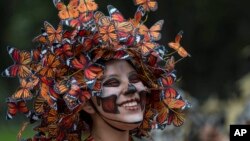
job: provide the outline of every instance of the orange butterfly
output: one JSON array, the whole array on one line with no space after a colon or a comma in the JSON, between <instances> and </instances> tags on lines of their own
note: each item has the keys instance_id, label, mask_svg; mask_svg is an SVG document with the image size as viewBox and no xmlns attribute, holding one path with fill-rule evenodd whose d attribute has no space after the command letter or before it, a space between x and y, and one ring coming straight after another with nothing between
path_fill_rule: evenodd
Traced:
<instances>
[{"instance_id":1,"label":"orange butterfly","mask_svg":"<svg viewBox=\"0 0 250 141\"><path fill-rule=\"evenodd\" d=\"M99 29L100 36L104 42L111 41L117 41L117 37L115 25L112 23L111 22L109 17L105 16L105 17L100 18L99 23L100 24Z\"/></svg>"},{"instance_id":2,"label":"orange butterfly","mask_svg":"<svg viewBox=\"0 0 250 141\"><path fill-rule=\"evenodd\" d=\"M104 13L103 13L100 11L96 11L94 15L94 18L96 23L99 22L99 19L105 16Z\"/></svg>"},{"instance_id":3,"label":"orange butterfly","mask_svg":"<svg viewBox=\"0 0 250 141\"><path fill-rule=\"evenodd\" d=\"M9 98L8 97L7 102L8 107L7 114L6 118L8 119L12 119L16 114L18 112L24 113L27 116L25 117L29 117L31 114L31 113L27 106L26 107L26 102L24 100L20 100L16 101L11 98Z\"/></svg>"},{"instance_id":4,"label":"orange butterfly","mask_svg":"<svg viewBox=\"0 0 250 141\"><path fill-rule=\"evenodd\" d=\"M79 69L84 71L84 75L87 80L91 80L95 79L102 74L102 70L103 71L101 67L96 65L90 65L88 64L90 61L88 57L81 54L79 57L79 59L75 58L70 58L72 59L67 60L67 65L72 67L76 69Z\"/></svg>"},{"instance_id":5,"label":"orange butterfly","mask_svg":"<svg viewBox=\"0 0 250 141\"><path fill-rule=\"evenodd\" d=\"M59 116L58 111L57 111L54 109L50 109L48 113L47 120L48 124L56 123L59 119Z\"/></svg>"},{"instance_id":6,"label":"orange butterfly","mask_svg":"<svg viewBox=\"0 0 250 141\"><path fill-rule=\"evenodd\" d=\"M98 6L94 1L95 0L80 0L80 5L79 3L78 9L81 13L86 12L91 12L97 10Z\"/></svg>"},{"instance_id":7,"label":"orange butterfly","mask_svg":"<svg viewBox=\"0 0 250 141\"><path fill-rule=\"evenodd\" d=\"M182 57L183 57L183 58L188 56L191 57L191 55L180 45L180 41L182 37L183 31L180 31L176 36L175 38L175 42L172 42L168 43L169 47L173 48L176 52L177 51L178 54Z\"/></svg>"},{"instance_id":8,"label":"orange butterfly","mask_svg":"<svg viewBox=\"0 0 250 141\"><path fill-rule=\"evenodd\" d=\"M43 63L43 67L39 72L40 75L43 76L47 77L48 78L53 78L55 76L56 68L57 70L59 66L60 68L61 63L60 61L55 55L51 54L46 54L48 55L44 58Z\"/></svg>"},{"instance_id":9,"label":"orange butterfly","mask_svg":"<svg viewBox=\"0 0 250 141\"><path fill-rule=\"evenodd\" d=\"M24 78L30 76L32 73L29 67L29 66L31 62L32 61L30 52L25 51L21 51L15 48L11 47L7 47L7 50L8 52L15 64L9 67L3 72L2 71L2 76L12 77L16 77L17 76L21 78Z\"/></svg>"},{"instance_id":10,"label":"orange butterfly","mask_svg":"<svg viewBox=\"0 0 250 141\"><path fill-rule=\"evenodd\" d=\"M137 46L140 48L142 54L144 55L148 55L150 51L151 51L158 46L158 44L153 42L144 42L140 45Z\"/></svg>"},{"instance_id":11,"label":"orange butterfly","mask_svg":"<svg viewBox=\"0 0 250 141\"><path fill-rule=\"evenodd\" d=\"M16 100L21 99L27 100L32 99L33 96L30 90L34 88L33 87L37 85L39 81L38 77L36 77L34 76L31 80L21 79L20 80L20 88L12 95L12 99Z\"/></svg>"},{"instance_id":12,"label":"orange butterfly","mask_svg":"<svg viewBox=\"0 0 250 141\"><path fill-rule=\"evenodd\" d=\"M74 56L72 55L74 54L72 50L72 45L68 43L66 43L60 46L52 46L52 51L55 55L56 56L60 56L62 58Z\"/></svg>"},{"instance_id":13,"label":"orange butterfly","mask_svg":"<svg viewBox=\"0 0 250 141\"><path fill-rule=\"evenodd\" d=\"M64 80L60 81L54 84L54 88L53 86L55 92L59 94L63 94L67 92L68 92L69 88L70 85L69 85L67 80Z\"/></svg>"},{"instance_id":14,"label":"orange butterfly","mask_svg":"<svg viewBox=\"0 0 250 141\"><path fill-rule=\"evenodd\" d=\"M85 24L83 23L86 23L90 21L93 17L93 13L82 13L78 18L70 20L69 22L66 22L66 25L76 28L79 28Z\"/></svg>"},{"instance_id":15,"label":"orange butterfly","mask_svg":"<svg viewBox=\"0 0 250 141\"><path fill-rule=\"evenodd\" d=\"M46 102L44 98L40 96L36 97L34 104L34 111L38 114L43 114L45 111L45 107L47 106Z\"/></svg>"},{"instance_id":16,"label":"orange butterfly","mask_svg":"<svg viewBox=\"0 0 250 141\"><path fill-rule=\"evenodd\" d=\"M79 16L79 12L77 8L78 8L78 1L80 0L70 0L69 4L67 6L62 2L58 2L56 5L56 6L59 11L58 15L62 21L63 20L64 20L72 18L77 18Z\"/></svg>"},{"instance_id":17,"label":"orange butterfly","mask_svg":"<svg viewBox=\"0 0 250 141\"><path fill-rule=\"evenodd\" d=\"M145 13L143 8L139 6L140 7L138 7L133 19L130 20L130 21L134 26L135 27L136 27L140 24L142 17Z\"/></svg>"},{"instance_id":18,"label":"orange butterfly","mask_svg":"<svg viewBox=\"0 0 250 141\"><path fill-rule=\"evenodd\" d=\"M164 20L161 20L157 22L149 29L144 25L141 25L139 28L139 33L143 35L145 35L143 36L147 39L145 40L151 39L155 41L157 41L161 39L161 35L160 30L161 30L164 23Z\"/></svg>"},{"instance_id":19,"label":"orange butterfly","mask_svg":"<svg viewBox=\"0 0 250 141\"><path fill-rule=\"evenodd\" d=\"M151 122L154 118L156 115L156 111L150 108L150 109L147 110L144 115L144 119L141 125L140 124L140 128L146 130L150 130L151 128Z\"/></svg>"},{"instance_id":20,"label":"orange butterfly","mask_svg":"<svg viewBox=\"0 0 250 141\"><path fill-rule=\"evenodd\" d=\"M158 102L154 104L154 108L158 111L158 115L157 115L156 119L158 123L163 124L167 119L167 115L168 117L169 110L164 104L161 100L160 102Z\"/></svg>"},{"instance_id":21,"label":"orange butterfly","mask_svg":"<svg viewBox=\"0 0 250 141\"><path fill-rule=\"evenodd\" d=\"M47 32L47 37L49 41L51 44L55 42L61 42L62 40L62 34L63 28L62 23L60 23L56 31L55 28L49 23L45 21L44 24L46 34Z\"/></svg>"},{"instance_id":22,"label":"orange butterfly","mask_svg":"<svg viewBox=\"0 0 250 141\"><path fill-rule=\"evenodd\" d=\"M169 98L167 98L163 100L164 104L166 104L169 109L179 109L183 108L186 104L185 101L184 101L181 99Z\"/></svg>"},{"instance_id":23,"label":"orange butterfly","mask_svg":"<svg viewBox=\"0 0 250 141\"><path fill-rule=\"evenodd\" d=\"M45 36L42 34L37 36L31 41L33 42L37 42L43 44L47 43L47 41L46 36Z\"/></svg>"},{"instance_id":24,"label":"orange butterfly","mask_svg":"<svg viewBox=\"0 0 250 141\"><path fill-rule=\"evenodd\" d=\"M168 118L168 124L171 124L172 121L173 125L177 126L177 127L181 126L184 122L185 118L184 117L184 113L177 112L175 113L171 111L170 112Z\"/></svg>"},{"instance_id":25,"label":"orange butterfly","mask_svg":"<svg viewBox=\"0 0 250 141\"><path fill-rule=\"evenodd\" d=\"M41 58L42 47L39 46L37 47L36 48L31 50L31 54L32 60L33 61L37 62L41 60L42 56Z\"/></svg>"},{"instance_id":26,"label":"orange butterfly","mask_svg":"<svg viewBox=\"0 0 250 141\"><path fill-rule=\"evenodd\" d=\"M133 27L132 23L130 22L125 21L124 17L123 16L118 10L118 9L114 7L111 5L109 5L108 8L109 14L111 18L114 23L117 33L120 39L120 40L124 40L125 39L126 41L129 35L129 32L132 32L134 28Z\"/></svg>"},{"instance_id":27,"label":"orange butterfly","mask_svg":"<svg viewBox=\"0 0 250 141\"><path fill-rule=\"evenodd\" d=\"M151 11L149 10L153 11L156 11L158 8L158 4L156 0L134 0L135 5L142 5L143 7L146 11Z\"/></svg>"},{"instance_id":28,"label":"orange butterfly","mask_svg":"<svg viewBox=\"0 0 250 141\"><path fill-rule=\"evenodd\" d=\"M167 88L164 92L164 97L167 98L175 98L179 96L180 96L174 88L168 87L170 88Z\"/></svg>"},{"instance_id":29,"label":"orange butterfly","mask_svg":"<svg viewBox=\"0 0 250 141\"><path fill-rule=\"evenodd\" d=\"M45 98L45 100L48 104L49 106L55 109L57 109L57 105L56 100L58 100L54 97L50 95L50 88L47 83L42 82L41 85L40 91L40 95L44 100Z\"/></svg>"}]
</instances>

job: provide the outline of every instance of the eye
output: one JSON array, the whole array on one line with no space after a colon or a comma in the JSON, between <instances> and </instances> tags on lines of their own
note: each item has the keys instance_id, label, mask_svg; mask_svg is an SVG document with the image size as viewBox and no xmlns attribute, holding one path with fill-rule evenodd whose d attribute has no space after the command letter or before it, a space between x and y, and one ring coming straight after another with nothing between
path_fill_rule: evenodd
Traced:
<instances>
[{"instance_id":1,"label":"eye","mask_svg":"<svg viewBox=\"0 0 250 141\"><path fill-rule=\"evenodd\" d=\"M132 83L137 83L141 81L138 75L139 74L132 74L129 78L129 82Z\"/></svg>"},{"instance_id":2,"label":"eye","mask_svg":"<svg viewBox=\"0 0 250 141\"><path fill-rule=\"evenodd\" d=\"M120 81L116 79L113 78L111 79L106 80L103 84L103 86L108 87L118 87L120 85Z\"/></svg>"}]
</instances>

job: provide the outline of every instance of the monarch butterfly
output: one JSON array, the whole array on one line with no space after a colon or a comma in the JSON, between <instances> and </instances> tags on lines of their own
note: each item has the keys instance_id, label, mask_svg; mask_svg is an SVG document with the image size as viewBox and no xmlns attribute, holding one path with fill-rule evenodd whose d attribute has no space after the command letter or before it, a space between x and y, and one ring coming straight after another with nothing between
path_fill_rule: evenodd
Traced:
<instances>
[{"instance_id":1,"label":"monarch butterfly","mask_svg":"<svg viewBox=\"0 0 250 141\"><path fill-rule=\"evenodd\" d=\"M56 5L56 6L59 11L58 15L61 20L64 20L72 18L77 18L79 15L79 11L77 9L79 2L78 4L78 0L70 0L69 4L67 6L62 2L58 2Z\"/></svg>"},{"instance_id":2,"label":"monarch butterfly","mask_svg":"<svg viewBox=\"0 0 250 141\"><path fill-rule=\"evenodd\" d=\"M144 42L140 45L139 46L140 50L143 55L148 55L150 52L151 51L158 46L158 44L153 42Z\"/></svg>"},{"instance_id":3,"label":"monarch butterfly","mask_svg":"<svg viewBox=\"0 0 250 141\"><path fill-rule=\"evenodd\" d=\"M104 13L103 13L100 11L96 11L94 15L94 18L96 23L99 22L99 19L105 16Z\"/></svg>"},{"instance_id":4,"label":"monarch butterfly","mask_svg":"<svg viewBox=\"0 0 250 141\"><path fill-rule=\"evenodd\" d=\"M149 10L153 11L156 11L158 8L158 4L156 0L134 0L135 5L142 5L143 7L146 11L151 11Z\"/></svg>"},{"instance_id":5,"label":"monarch butterfly","mask_svg":"<svg viewBox=\"0 0 250 141\"><path fill-rule=\"evenodd\" d=\"M101 67L97 65L94 64L90 65L88 64L89 60L89 58L87 58L87 56L81 54L78 59L76 58L72 58L67 60L67 65L72 67L76 69L82 70L84 71L84 75L87 80L92 80L96 78L101 75L102 71L103 71Z\"/></svg>"},{"instance_id":6,"label":"monarch butterfly","mask_svg":"<svg viewBox=\"0 0 250 141\"><path fill-rule=\"evenodd\" d=\"M80 0L80 5L79 3L78 9L81 13L88 12L93 12L93 11L97 10L98 6L94 1L95 0Z\"/></svg>"},{"instance_id":7,"label":"monarch butterfly","mask_svg":"<svg viewBox=\"0 0 250 141\"><path fill-rule=\"evenodd\" d=\"M20 79L20 88L12 95L12 99L16 100L21 99L27 100L32 99L33 96L31 92L30 91L32 88L33 90L33 87L37 85L39 81L38 77L34 76L33 77L33 78L29 80L25 79Z\"/></svg>"},{"instance_id":8,"label":"monarch butterfly","mask_svg":"<svg viewBox=\"0 0 250 141\"><path fill-rule=\"evenodd\" d=\"M81 47L82 49L80 50L86 52L91 50L94 46L95 44L96 46L96 40L98 40L99 36L95 36L98 34L95 34L93 38L84 37L84 39L82 43L83 46Z\"/></svg>"},{"instance_id":9,"label":"monarch butterfly","mask_svg":"<svg viewBox=\"0 0 250 141\"><path fill-rule=\"evenodd\" d=\"M165 98L167 99L163 99L163 101L159 102L155 108L161 112L157 115L157 121L162 124L166 121L167 121L167 124L171 124L173 121L173 123L175 126L179 126L183 124L184 120L184 114L176 110L182 108L187 104L182 100L173 98ZM175 112L172 111L175 110Z\"/></svg>"},{"instance_id":10,"label":"monarch butterfly","mask_svg":"<svg viewBox=\"0 0 250 141\"><path fill-rule=\"evenodd\" d=\"M53 87L54 91L59 94L63 94L67 92L68 92L69 88L70 85L69 85L67 80L62 80L60 81L55 83Z\"/></svg>"},{"instance_id":11,"label":"monarch butterfly","mask_svg":"<svg viewBox=\"0 0 250 141\"><path fill-rule=\"evenodd\" d=\"M31 41L33 42L37 42L42 44L46 44L47 42L46 36L43 34L37 36Z\"/></svg>"},{"instance_id":12,"label":"monarch butterfly","mask_svg":"<svg viewBox=\"0 0 250 141\"><path fill-rule=\"evenodd\" d=\"M183 57L183 58L188 56L191 57L191 55L180 45L180 41L182 37L183 31L181 31L176 35L175 40L176 41L168 43L169 47L173 48L176 52L177 51L178 54L182 57Z\"/></svg>"},{"instance_id":13,"label":"monarch butterfly","mask_svg":"<svg viewBox=\"0 0 250 141\"><path fill-rule=\"evenodd\" d=\"M8 108L7 112L6 119L11 119L15 116L17 112L21 112L21 113L25 114L26 117L28 117L32 114L31 113L27 106L26 107L26 102L23 100L16 100L18 101L11 99L13 98L7 98L7 102Z\"/></svg>"},{"instance_id":14,"label":"monarch butterfly","mask_svg":"<svg viewBox=\"0 0 250 141\"><path fill-rule=\"evenodd\" d=\"M135 26L133 27L137 27L140 23L142 18L143 15L144 17L145 11L144 13L144 8L141 6L138 7L133 19L130 20L130 22Z\"/></svg>"},{"instance_id":15,"label":"monarch butterfly","mask_svg":"<svg viewBox=\"0 0 250 141\"><path fill-rule=\"evenodd\" d=\"M170 111L167 122L167 124L171 125L169 124L173 123L173 125L178 127L182 125L184 123L185 117L184 119L184 114L179 112L177 113L173 113L175 112Z\"/></svg>"},{"instance_id":16,"label":"monarch butterfly","mask_svg":"<svg viewBox=\"0 0 250 141\"><path fill-rule=\"evenodd\" d=\"M52 49L51 47L53 54L54 52L55 56L60 56L61 58L70 57L74 55L73 51L72 50L72 45L68 43L66 43L60 46L52 46Z\"/></svg>"},{"instance_id":17,"label":"monarch butterfly","mask_svg":"<svg viewBox=\"0 0 250 141\"><path fill-rule=\"evenodd\" d=\"M53 89L49 87L51 86L53 82L52 81L47 79L46 77L42 77L41 80L42 81L40 91L40 96L45 99L49 106L55 109L57 109L57 105L56 100L57 102L57 97L52 96L51 93L52 92L54 92L50 90Z\"/></svg>"},{"instance_id":18,"label":"monarch butterfly","mask_svg":"<svg viewBox=\"0 0 250 141\"><path fill-rule=\"evenodd\" d=\"M164 20L160 20L157 22L149 29L144 25L141 25L139 28L139 33L144 35L145 39L148 39L149 38L155 41L157 41L161 39L161 35L160 30L161 30L164 23Z\"/></svg>"},{"instance_id":19,"label":"monarch butterfly","mask_svg":"<svg viewBox=\"0 0 250 141\"><path fill-rule=\"evenodd\" d=\"M166 98L164 99L163 100L164 104L170 109L179 109L183 108L186 104L185 101L184 101L181 99L170 98Z\"/></svg>"},{"instance_id":20,"label":"monarch butterfly","mask_svg":"<svg viewBox=\"0 0 250 141\"><path fill-rule=\"evenodd\" d=\"M167 119L167 115L168 117L169 110L164 104L161 100L160 102L158 102L154 104L154 108L158 111L158 116L157 114L156 120L158 123L163 124Z\"/></svg>"},{"instance_id":21,"label":"monarch butterfly","mask_svg":"<svg viewBox=\"0 0 250 141\"><path fill-rule=\"evenodd\" d=\"M164 93L163 97L166 98L178 98L176 97L180 96L174 88L169 87L167 88L164 90L163 89Z\"/></svg>"},{"instance_id":22,"label":"monarch butterfly","mask_svg":"<svg viewBox=\"0 0 250 141\"><path fill-rule=\"evenodd\" d=\"M115 27L117 31L118 37L119 35L120 40L127 40L127 39L129 35L129 31L130 33L133 29L133 26L131 22L129 22L125 21L125 20L122 14L119 12L117 8L113 7L112 5L108 5L108 10L111 18L113 22L114 20Z\"/></svg>"},{"instance_id":23,"label":"monarch butterfly","mask_svg":"<svg viewBox=\"0 0 250 141\"><path fill-rule=\"evenodd\" d=\"M47 116L47 120L48 124L56 123L59 119L59 115L57 111L54 109L50 109Z\"/></svg>"},{"instance_id":24,"label":"monarch butterfly","mask_svg":"<svg viewBox=\"0 0 250 141\"><path fill-rule=\"evenodd\" d=\"M53 78L55 75L55 70L58 69L58 68L61 64L60 60L58 59L57 58L55 55L51 54L47 54L43 61L43 67L39 72L40 75L43 76L47 77L48 78Z\"/></svg>"},{"instance_id":25,"label":"monarch butterfly","mask_svg":"<svg viewBox=\"0 0 250 141\"><path fill-rule=\"evenodd\" d=\"M111 22L109 17L105 16L103 17L101 17L99 21L99 30L100 36L104 42L111 41L117 41L117 37L118 39L116 32L115 25L112 23Z\"/></svg>"},{"instance_id":26,"label":"monarch butterfly","mask_svg":"<svg viewBox=\"0 0 250 141\"><path fill-rule=\"evenodd\" d=\"M81 28L83 25L83 23L89 22L93 17L93 13L89 13L88 11L88 13L84 13L80 14L78 18L73 19L68 22L66 22L66 25L77 28Z\"/></svg>"},{"instance_id":27,"label":"monarch butterfly","mask_svg":"<svg viewBox=\"0 0 250 141\"><path fill-rule=\"evenodd\" d=\"M59 128L57 124L55 123L51 124L50 124L47 126L49 135L51 137L58 137Z\"/></svg>"},{"instance_id":28,"label":"monarch butterfly","mask_svg":"<svg viewBox=\"0 0 250 141\"><path fill-rule=\"evenodd\" d=\"M45 21L44 24L46 34L47 32L47 37L49 41L51 44L55 42L61 42L62 40L62 34L63 28L62 23L59 24L57 30L55 30L55 28L49 23Z\"/></svg>"},{"instance_id":29,"label":"monarch butterfly","mask_svg":"<svg viewBox=\"0 0 250 141\"><path fill-rule=\"evenodd\" d=\"M47 105L46 101L43 97L39 96L37 96L34 102L34 111L38 114L43 114L45 111Z\"/></svg>"},{"instance_id":30,"label":"monarch butterfly","mask_svg":"<svg viewBox=\"0 0 250 141\"><path fill-rule=\"evenodd\" d=\"M19 76L17 77L24 78L30 76L32 73L29 67L29 65L31 62L32 61L30 52L25 51L21 51L15 48L11 47L7 47L8 54L9 54L14 62L14 65L11 66L4 70L6 71L2 72L2 76L10 77L14 77Z\"/></svg>"},{"instance_id":31,"label":"monarch butterfly","mask_svg":"<svg viewBox=\"0 0 250 141\"><path fill-rule=\"evenodd\" d=\"M41 53L42 51L42 47L38 46L37 48L31 50L31 54L32 60L33 61L37 62L41 60L42 56Z\"/></svg>"}]
</instances>

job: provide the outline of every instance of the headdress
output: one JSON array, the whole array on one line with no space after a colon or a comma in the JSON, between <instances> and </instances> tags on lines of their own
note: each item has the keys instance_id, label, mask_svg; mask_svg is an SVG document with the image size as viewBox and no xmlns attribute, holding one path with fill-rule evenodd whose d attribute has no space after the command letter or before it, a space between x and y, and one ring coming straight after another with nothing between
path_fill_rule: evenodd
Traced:
<instances>
[{"instance_id":1,"label":"headdress","mask_svg":"<svg viewBox=\"0 0 250 141\"><path fill-rule=\"evenodd\" d=\"M125 19L118 9L111 5L106 6L110 15L107 16L97 10L98 6L93 0L71 0L66 4L60 0L53 0L54 4L59 11L58 15L60 19L58 27L54 28L50 23L45 21L41 34L34 38L33 42L36 42L36 47L30 51L25 51L10 47L7 49L15 64L6 69L1 75L11 77L18 77L20 81L20 86L13 95L7 98L8 109L7 114L7 119L12 119L17 112L23 112L30 120L30 124L39 120L40 124L34 130L38 132L34 138L41 138L62 140L66 139L69 140L80 139L83 130L87 129L86 123L79 118L82 105L93 96L101 96L101 83L100 79L105 68L104 62L107 60L117 59L130 60L139 73L141 78L146 84L151 91L147 102L143 123L131 133L140 136L146 136L149 131L154 128L163 128L167 125L172 123L176 126L182 125L184 121L184 110L190 106L174 88L173 85L176 79L176 72L174 68L176 62L172 56L168 52L166 47L157 43L161 36L160 31L163 25L163 20L156 22L153 26L149 28L144 24L147 12L157 10L157 2L154 0L133 0L138 7L133 19ZM182 58L190 56L180 44L180 40L183 32L179 32L174 42L168 43L169 47L173 48ZM29 109L26 104L30 101L33 101L33 106Z\"/></svg>"}]
</instances>

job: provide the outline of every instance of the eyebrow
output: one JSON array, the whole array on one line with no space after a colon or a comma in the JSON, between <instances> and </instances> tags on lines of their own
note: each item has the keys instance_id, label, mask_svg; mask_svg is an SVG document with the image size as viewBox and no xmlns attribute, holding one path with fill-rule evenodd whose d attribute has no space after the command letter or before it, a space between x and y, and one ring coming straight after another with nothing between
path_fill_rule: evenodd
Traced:
<instances>
[{"instance_id":1,"label":"eyebrow","mask_svg":"<svg viewBox=\"0 0 250 141\"><path fill-rule=\"evenodd\" d=\"M103 80L107 78L114 77L118 77L118 75L116 74L112 74L114 75L110 75L106 76L104 75L99 79Z\"/></svg>"},{"instance_id":2,"label":"eyebrow","mask_svg":"<svg viewBox=\"0 0 250 141\"><path fill-rule=\"evenodd\" d=\"M134 74L138 74L137 73L136 71L132 71L128 73L128 77L129 77Z\"/></svg>"},{"instance_id":3,"label":"eyebrow","mask_svg":"<svg viewBox=\"0 0 250 141\"><path fill-rule=\"evenodd\" d=\"M119 77L119 75L115 74L111 74L113 75L107 75L109 76L104 75L99 79L102 80L103 80L107 78L114 77ZM136 71L132 71L128 73L128 77L129 77L134 74L138 74L137 73Z\"/></svg>"}]
</instances>

